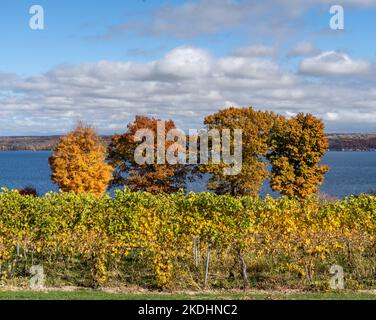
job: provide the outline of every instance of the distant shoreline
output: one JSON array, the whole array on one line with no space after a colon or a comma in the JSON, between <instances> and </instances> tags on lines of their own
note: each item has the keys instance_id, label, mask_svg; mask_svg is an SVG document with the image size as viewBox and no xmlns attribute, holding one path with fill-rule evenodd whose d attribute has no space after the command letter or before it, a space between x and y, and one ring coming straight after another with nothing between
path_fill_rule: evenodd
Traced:
<instances>
[{"instance_id":1,"label":"distant shoreline","mask_svg":"<svg viewBox=\"0 0 376 320\"><path fill-rule=\"evenodd\" d=\"M355 133L349 134L331 133L327 134L329 141L329 151L364 152L376 152L376 133L369 134ZM9 136L5 137L0 137L0 151L52 151L58 142L61 136ZM112 136L106 135L101 136L101 137L105 145L109 144Z\"/></svg>"},{"instance_id":2,"label":"distant shoreline","mask_svg":"<svg viewBox=\"0 0 376 320\"><path fill-rule=\"evenodd\" d=\"M13 153L20 152L33 152L37 153L48 152L53 152L53 149L45 149L47 150L40 149L36 150L26 149L11 149L7 150L1 149L0 151L0 155L1 153L10 152L15 152ZM328 152L336 152L343 153L347 152L358 153L372 153L376 152L376 150L350 150L352 149L338 150L334 149L334 150L329 149Z\"/></svg>"}]
</instances>

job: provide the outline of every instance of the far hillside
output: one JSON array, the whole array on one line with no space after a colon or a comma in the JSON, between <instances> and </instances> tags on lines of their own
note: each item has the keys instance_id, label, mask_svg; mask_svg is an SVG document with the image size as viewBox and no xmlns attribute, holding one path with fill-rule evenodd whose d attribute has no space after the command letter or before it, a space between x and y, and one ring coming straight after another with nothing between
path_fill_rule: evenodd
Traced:
<instances>
[{"instance_id":1,"label":"far hillside","mask_svg":"<svg viewBox=\"0 0 376 320\"><path fill-rule=\"evenodd\" d=\"M52 150L56 145L59 140L60 136L20 136L16 137L0 137L0 150L5 151L18 151L22 150L41 151L45 151ZM339 134L336 133L332 134L328 134L330 145L330 151L376 151L376 134ZM102 136L103 143L107 145L110 141L110 136Z\"/></svg>"},{"instance_id":2,"label":"far hillside","mask_svg":"<svg viewBox=\"0 0 376 320\"><path fill-rule=\"evenodd\" d=\"M53 149L57 144L61 136L19 136L17 137L0 137L0 150L5 151L20 151L24 150L37 151L48 151ZM104 144L108 144L110 140L110 136L104 136L102 137Z\"/></svg>"}]
</instances>

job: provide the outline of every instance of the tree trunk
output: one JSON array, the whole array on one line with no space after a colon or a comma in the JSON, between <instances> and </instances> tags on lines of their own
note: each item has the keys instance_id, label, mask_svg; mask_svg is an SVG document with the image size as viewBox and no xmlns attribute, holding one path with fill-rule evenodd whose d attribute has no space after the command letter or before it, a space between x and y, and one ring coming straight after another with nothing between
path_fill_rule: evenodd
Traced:
<instances>
[{"instance_id":1,"label":"tree trunk","mask_svg":"<svg viewBox=\"0 0 376 320\"><path fill-rule=\"evenodd\" d=\"M244 289L249 289L250 287L250 285L247 273L247 268L243 254L242 254L240 249L239 248L238 254L240 266L241 271L243 279L244 285Z\"/></svg>"}]
</instances>

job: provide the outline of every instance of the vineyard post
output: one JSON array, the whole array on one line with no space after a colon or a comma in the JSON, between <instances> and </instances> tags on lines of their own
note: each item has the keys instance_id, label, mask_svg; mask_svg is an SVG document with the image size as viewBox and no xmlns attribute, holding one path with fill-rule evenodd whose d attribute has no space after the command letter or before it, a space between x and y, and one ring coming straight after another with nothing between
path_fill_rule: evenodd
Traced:
<instances>
[{"instance_id":1,"label":"vineyard post","mask_svg":"<svg viewBox=\"0 0 376 320\"><path fill-rule=\"evenodd\" d=\"M204 287L207 288L208 284L209 268L210 258L211 250L211 246L209 243L207 250L206 264L205 275Z\"/></svg>"},{"instance_id":2,"label":"vineyard post","mask_svg":"<svg viewBox=\"0 0 376 320\"><path fill-rule=\"evenodd\" d=\"M17 253L16 260L16 269L18 265L18 262L20 254L20 244L18 240L17 242L17 250L15 251L17 251L16 255Z\"/></svg>"},{"instance_id":3,"label":"vineyard post","mask_svg":"<svg viewBox=\"0 0 376 320\"><path fill-rule=\"evenodd\" d=\"M194 240L193 245L194 243L194 263L196 268L198 268L199 263L198 244L199 241L197 237L195 237Z\"/></svg>"},{"instance_id":4,"label":"vineyard post","mask_svg":"<svg viewBox=\"0 0 376 320\"><path fill-rule=\"evenodd\" d=\"M23 250L24 261L24 265L23 270L26 271L27 267L27 251L28 253L27 248L25 243Z\"/></svg>"}]
</instances>

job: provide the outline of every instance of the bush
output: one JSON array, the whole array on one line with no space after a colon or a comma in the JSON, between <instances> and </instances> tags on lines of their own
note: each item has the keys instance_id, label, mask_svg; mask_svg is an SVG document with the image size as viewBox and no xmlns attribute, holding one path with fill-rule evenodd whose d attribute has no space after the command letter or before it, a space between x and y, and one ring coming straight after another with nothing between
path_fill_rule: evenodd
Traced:
<instances>
[{"instance_id":1,"label":"bush","mask_svg":"<svg viewBox=\"0 0 376 320\"><path fill-rule=\"evenodd\" d=\"M35 188L31 186L27 186L27 187L20 189L18 189L19 194L23 196L29 196L38 197L38 193L36 189L37 188Z\"/></svg>"}]
</instances>

